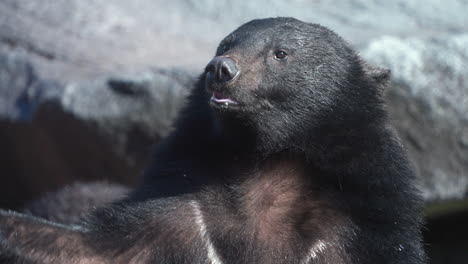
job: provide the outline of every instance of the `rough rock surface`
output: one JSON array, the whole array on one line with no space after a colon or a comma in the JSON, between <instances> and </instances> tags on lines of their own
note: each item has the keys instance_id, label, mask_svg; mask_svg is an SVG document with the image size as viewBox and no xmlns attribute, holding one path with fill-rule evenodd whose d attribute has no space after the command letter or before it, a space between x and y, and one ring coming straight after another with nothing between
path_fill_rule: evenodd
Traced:
<instances>
[{"instance_id":1,"label":"rough rock surface","mask_svg":"<svg viewBox=\"0 0 468 264\"><path fill-rule=\"evenodd\" d=\"M24 56L0 53L0 161L0 175L2 184L0 186L0 208L18 208L28 201L47 191L53 190L77 180L87 181L105 179L129 185L135 184L139 175L147 162L153 145L169 131L171 122L182 104L193 77L183 71L163 69L155 69L133 74L115 74L90 81L72 82L65 85L51 81L44 81L38 78L33 68Z\"/></svg>"},{"instance_id":2,"label":"rough rock surface","mask_svg":"<svg viewBox=\"0 0 468 264\"><path fill-rule=\"evenodd\" d=\"M446 200L467 198L468 192L468 45L468 34L449 34L444 36L421 38L401 38L386 36L371 42L362 54L376 64L392 69L395 87L388 92L391 116L393 117L401 135L406 141L412 157L417 163L424 197L428 200Z\"/></svg>"},{"instance_id":3,"label":"rough rock surface","mask_svg":"<svg viewBox=\"0 0 468 264\"><path fill-rule=\"evenodd\" d=\"M148 65L171 66L181 66L188 65L198 69L203 66L214 53L217 43L226 35L241 24L255 18L271 16L293 16L306 21L317 22L333 29L360 48L364 47L372 40L384 35L421 37L466 32L468 28L468 16L464 13L468 8L468 2L460 0L434 1L419 0L415 1L398 0L394 1L352 0L323 1L315 0L261 0L246 2L223 0L176 0L172 1L158 0L117 0L104 2L93 0L1 0L0 5L0 49L28 54L33 62L41 66L38 70L49 78L67 81L98 77L103 73L112 71L145 69Z\"/></svg>"}]
</instances>

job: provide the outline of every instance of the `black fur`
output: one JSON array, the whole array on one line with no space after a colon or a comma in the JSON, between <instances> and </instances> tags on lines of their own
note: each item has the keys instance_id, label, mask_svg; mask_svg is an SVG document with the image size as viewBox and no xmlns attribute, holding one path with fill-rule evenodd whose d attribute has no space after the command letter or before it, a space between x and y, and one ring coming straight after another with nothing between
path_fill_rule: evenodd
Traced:
<instances>
[{"instance_id":1,"label":"black fur","mask_svg":"<svg viewBox=\"0 0 468 264\"><path fill-rule=\"evenodd\" d=\"M128 188L119 184L104 182L75 182L56 191L47 193L40 198L27 203L21 212L51 221L63 224L73 224L77 223L85 216L93 210L117 200L124 198L129 192Z\"/></svg>"},{"instance_id":2,"label":"black fur","mask_svg":"<svg viewBox=\"0 0 468 264\"><path fill-rule=\"evenodd\" d=\"M127 199L96 211L78 226L63 226L10 212L0 212L0 230L3 241L2 255L45 262L94 263L292 263L425 263L425 258L420 239L420 201L412 184L414 176L400 141L389 126L380 94L389 76L389 72L366 65L340 36L321 26L306 23L290 18L276 18L250 21L222 40L216 56L227 56L235 61L240 73L230 82L210 82L205 78L208 73L203 73L177 123L175 131L158 147L153 163L146 173L146 181ZM231 99L239 104L209 102L213 92L218 96ZM274 58L279 49L288 54L285 59Z\"/></svg>"}]
</instances>

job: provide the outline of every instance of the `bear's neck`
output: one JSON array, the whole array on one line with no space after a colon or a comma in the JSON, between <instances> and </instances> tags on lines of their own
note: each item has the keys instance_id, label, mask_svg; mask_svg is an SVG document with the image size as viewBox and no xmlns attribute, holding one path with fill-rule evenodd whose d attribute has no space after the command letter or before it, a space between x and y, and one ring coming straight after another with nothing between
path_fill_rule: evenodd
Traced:
<instances>
[{"instance_id":1,"label":"bear's neck","mask_svg":"<svg viewBox=\"0 0 468 264\"><path fill-rule=\"evenodd\" d=\"M218 140L226 149L230 149L238 156L244 156L254 160L268 160L272 158L276 159L279 156L292 157L300 157L317 167L327 168L331 164L336 164L337 161L342 162L350 161L356 157L361 153L372 153L372 149L375 149L375 145L381 143L385 133L382 130L384 120L380 118L355 120L350 120L346 125L329 123L319 129L311 128L300 131L296 134L285 135L281 133L281 128L270 130L264 130L260 127L251 127L248 122L231 119L226 119L214 118L213 129L214 133ZM285 127L283 131L288 130Z\"/></svg>"}]
</instances>

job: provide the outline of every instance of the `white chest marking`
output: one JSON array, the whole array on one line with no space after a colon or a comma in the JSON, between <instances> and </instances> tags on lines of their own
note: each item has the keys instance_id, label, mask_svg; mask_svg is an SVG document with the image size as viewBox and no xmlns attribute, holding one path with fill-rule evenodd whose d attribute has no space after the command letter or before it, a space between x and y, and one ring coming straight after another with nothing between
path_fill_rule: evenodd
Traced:
<instances>
[{"instance_id":1,"label":"white chest marking","mask_svg":"<svg viewBox=\"0 0 468 264\"><path fill-rule=\"evenodd\" d=\"M210 260L211 264L223 264L223 263L220 259L212 243L208 233L206 225L204 221L203 215L199 205L197 201L193 200L190 203L194 211L195 219L195 223L198 225L200 234L203 241L207 249L208 259Z\"/></svg>"}]
</instances>

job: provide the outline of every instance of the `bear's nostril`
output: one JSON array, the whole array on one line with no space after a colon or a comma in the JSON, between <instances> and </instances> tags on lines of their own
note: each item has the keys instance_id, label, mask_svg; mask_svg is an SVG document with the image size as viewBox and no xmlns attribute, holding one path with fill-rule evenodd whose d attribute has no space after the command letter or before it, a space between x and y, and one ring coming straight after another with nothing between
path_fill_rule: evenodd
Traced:
<instances>
[{"instance_id":1,"label":"bear's nostril","mask_svg":"<svg viewBox=\"0 0 468 264\"><path fill-rule=\"evenodd\" d=\"M228 66L227 66L223 63L221 67L220 76L219 80L220 79L222 81L228 81L232 79L234 77Z\"/></svg>"},{"instance_id":2,"label":"bear's nostril","mask_svg":"<svg viewBox=\"0 0 468 264\"><path fill-rule=\"evenodd\" d=\"M230 72L228 68L223 65L222 68L222 74L229 75L230 75Z\"/></svg>"},{"instance_id":3,"label":"bear's nostril","mask_svg":"<svg viewBox=\"0 0 468 264\"><path fill-rule=\"evenodd\" d=\"M216 67L215 65L210 63L206 68L205 72L206 70L206 72L215 73L216 71Z\"/></svg>"}]
</instances>

